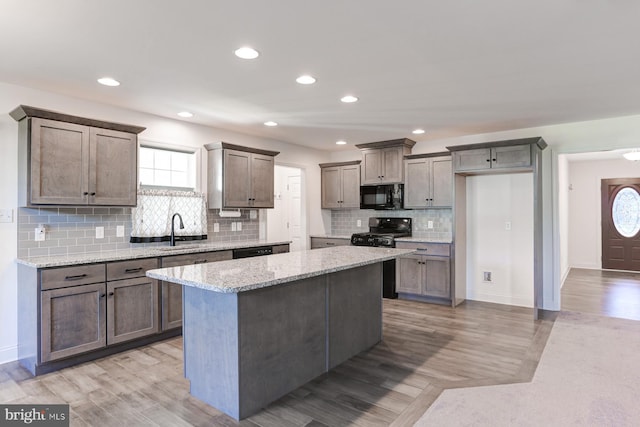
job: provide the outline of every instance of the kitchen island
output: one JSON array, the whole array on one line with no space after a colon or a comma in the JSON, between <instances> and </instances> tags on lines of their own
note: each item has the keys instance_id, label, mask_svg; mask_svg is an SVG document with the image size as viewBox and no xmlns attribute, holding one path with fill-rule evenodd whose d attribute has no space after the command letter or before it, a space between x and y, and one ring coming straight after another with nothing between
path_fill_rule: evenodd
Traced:
<instances>
[{"instance_id":1,"label":"kitchen island","mask_svg":"<svg viewBox=\"0 0 640 427\"><path fill-rule=\"evenodd\" d=\"M246 418L281 397L380 341L382 337L382 262L412 253L413 250L344 246L339 247L271 255L262 257L151 270L146 273L149 277L183 285L183 325L185 377L190 380L191 394L236 419Z\"/></svg>"}]
</instances>

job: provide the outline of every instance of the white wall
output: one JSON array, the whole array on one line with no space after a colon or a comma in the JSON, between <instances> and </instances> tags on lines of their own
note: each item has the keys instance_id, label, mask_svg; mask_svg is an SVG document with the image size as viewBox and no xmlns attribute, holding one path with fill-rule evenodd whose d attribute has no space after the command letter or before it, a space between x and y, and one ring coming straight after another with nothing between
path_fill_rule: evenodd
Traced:
<instances>
[{"instance_id":1,"label":"white wall","mask_svg":"<svg viewBox=\"0 0 640 427\"><path fill-rule=\"evenodd\" d=\"M601 259L602 252L601 241L601 180L611 178L640 177L640 162L633 162L622 158L617 160L573 161L569 161L569 184L572 188L569 192L569 213L568 217L569 231L569 267L600 269L602 264Z\"/></svg>"},{"instance_id":2,"label":"white wall","mask_svg":"<svg viewBox=\"0 0 640 427\"><path fill-rule=\"evenodd\" d=\"M317 163L330 161L329 153L283 142L263 139L256 137L133 111L0 82L0 146L2 150L0 173L0 209L17 209L17 146L18 124L7 114L20 104L58 111L74 115L147 127L139 138L144 140L200 147L207 143L221 141L281 152L276 158L278 164L287 163L305 169L305 179L307 223L310 234L326 234L330 229L330 214L320 210L320 171ZM13 223L0 223L0 297L0 363L15 360L17 356L16 290L18 285L15 259L17 255L17 225L15 219ZM202 173L206 176L206 166ZM206 177L202 181L206 186Z\"/></svg>"},{"instance_id":3,"label":"white wall","mask_svg":"<svg viewBox=\"0 0 640 427\"><path fill-rule=\"evenodd\" d=\"M569 169L569 164L566 155L560 155L558 158L558 213L559 220L558 227L558 235L560 252L559 257L559 272L562 285L570 269L569 258Z\"/></svg>"},{"instance_id":4,"label":"white wall","mask_svg":"<svg viewBox=\"0 0 640 427\"><path fill-rule=\"evenodd\" d=\"M533 305L533 174L521 174L472 176L467 177L467 299L529 307ZM483 282L483 272L491 272L492 278L491 282Z\"/></svg>"}]
</instances>

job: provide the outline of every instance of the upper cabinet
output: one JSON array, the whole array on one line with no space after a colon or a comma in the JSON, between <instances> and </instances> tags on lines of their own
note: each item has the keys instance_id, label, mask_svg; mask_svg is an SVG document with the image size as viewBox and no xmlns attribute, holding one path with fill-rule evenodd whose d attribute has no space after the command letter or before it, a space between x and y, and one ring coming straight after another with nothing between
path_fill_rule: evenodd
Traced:
<instances>
[{"instance_id":1,"label":"upper cabinet","mask_svg":"<svg viewBox=\"0 0 640 427\"><path fill-rule=\"evenodd\" d=\"M362 152L361 177L361 185L369 185L386 184L403 183L404 175L404 156L411 154L411 148L415 145L415 141L408 139L400 139L396 140L384 141L356 145Z\"/></svg>"},{"instance_id":2,"label":"upper cabinet","mask_svg":"<svg viewBox=\"0 0 640 427\"><path fill-rule=\"evenodd\" d=\"M546 142L539 137L500 141L488 143L454 146L446 148L452 152L454 172L463 174L472 173L497 173L525 171L531 171L533 167L534 150L542 150L547 146Z\"/></svg>"},{"instance_id":3,"label":"upper cabinet","mask_svg":"<svg viewBox=\"0 0 640 427\"><path fill-rule=\"evenodd\" d=\"M221 142L204 145L208 152L208 203L210 209L235 208L274 208L274 158L278 152L249 148Z\"/></svg>"},{"instance_id":4,"label":"upper cabinet","mask_svg":"<svg viewBox=\"0 0 640 427\"><path fill-rule=\"evenodd\" d=\"M452 161L449 153L433 153L435 154L412 155L405 157L404 166L405 176L404 181L405 185L404 208L447 208L452 206L453 193L452 176Z\"/></svg>"},{"instance_id":5,"label":"upper cabinet","mask_svg":"<svg viewBox=\"0 0 640 427\"><path fill-rule=\"evenodd\" d=\"M21 206L57 205L92 206L135 206L137 190L137 135L146 128L83 118L25 106L20 106L9 114L19 122L19 202Z\"/></svg>"},{"instance_id":6,"label":"upper cabinet","mask_svg":"<svg viewBox=\"0 0 640 427\"><path fill-rule=\"evenodd\" d=\"M360 161L351 161L353 162L332 163L320 164L321 170L321 208L331 209L352 208L359 208L360 202Z\"/></svg>"}]
</instances>

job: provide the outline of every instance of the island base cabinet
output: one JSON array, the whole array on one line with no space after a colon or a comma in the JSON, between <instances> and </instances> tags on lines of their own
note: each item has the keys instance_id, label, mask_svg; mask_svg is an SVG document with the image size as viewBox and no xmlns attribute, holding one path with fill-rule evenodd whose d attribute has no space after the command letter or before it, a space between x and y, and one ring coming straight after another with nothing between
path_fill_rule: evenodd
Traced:
<instances>
[{"instance_id":1,"label":"island base cabinet","mask_svg":"<svg viewBox=\"0 0 640 427\"><path fill-rule=\"evenodd\" d=\"M184 285L184 315L183 331L185 375L190 382L190 394L238 420L252 415L272 402L328 371L332 367L369 348L382 339L382 262L357 268L239 293L222 293Z\"/></svg>"},{"instance_id":2,"label":"island base cabinet","mask_svg":"<svg viewBox=\"0 0 640 427\"><path fill-rule=\"evenodd\" d=\"M46 362L101 348L106 345L106 304L105 285L101 283L46 291L41 292L41 314L43 327L41 333L41 362Z\"/></svg>"}]
</instances>

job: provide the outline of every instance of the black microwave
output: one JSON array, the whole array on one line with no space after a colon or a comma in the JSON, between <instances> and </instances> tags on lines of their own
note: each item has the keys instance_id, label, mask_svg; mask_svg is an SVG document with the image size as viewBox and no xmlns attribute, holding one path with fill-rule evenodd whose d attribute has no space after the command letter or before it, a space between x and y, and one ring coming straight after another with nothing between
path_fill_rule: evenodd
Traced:
<instances>
[{"instance_id":1,"label":"black microwave","mask_svg":"<svg viewBox=\"0 0 640 427\"><path fill-rule=\"evenodd\" d=\"M384 210L395 209L403 209L403 194L404 188L403 184L388 184L386 185L382 185L360 186L360 209L367 209Z\"/></svg>"}]
</instances>

